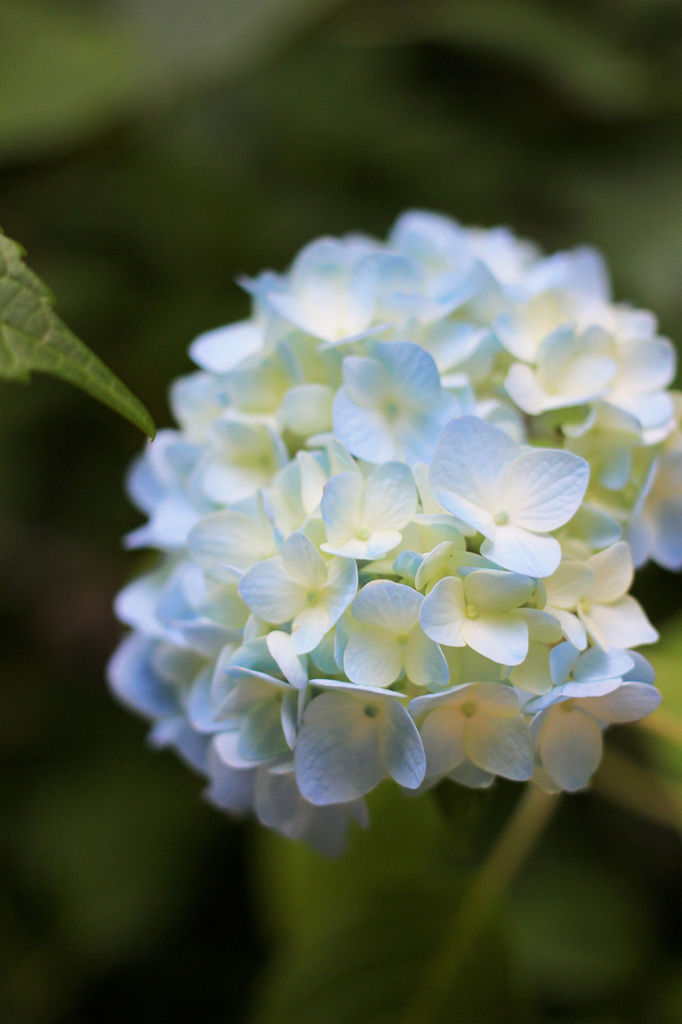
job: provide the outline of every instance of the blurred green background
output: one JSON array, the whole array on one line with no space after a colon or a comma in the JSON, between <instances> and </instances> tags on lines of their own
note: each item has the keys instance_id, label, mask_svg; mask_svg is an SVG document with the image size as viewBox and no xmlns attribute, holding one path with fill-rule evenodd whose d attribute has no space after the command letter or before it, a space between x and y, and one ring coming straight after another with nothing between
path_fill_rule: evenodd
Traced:
<instances>
[{"instance_id":1,"label":"blurred green background","mask_svg":"<svg viewBox=\"0 0 682 1024\"><path fill-rule=\"evenodd\" d=\"M604 251L613 273L615 295L659 313L663 334L682 340L682 2L674 0L0 0L0 224L27 248L30 264L56 292L59 315L130 385L164 427L168 383L191 368L185 349L196 333L247 314L248 300L232 282L238 273L285 267L298 248L316 235L360 230L381 235L405 207L430 208L482 226L505 223L551 250L590 241ZM44 377L27 388L0 382L0 877L0 1023L5 1024L134 1024L153 1021L217 1024L394 1024L439 949L472 872L519 793L511 784L479 799L455 790L408 802L386 784L371 802L373 827L354 836L347 857L333 863L247 823L233 823L200 801L201 782L169 754L152 754L144 745L145 726L111 701L103 668L120 632L110 609L114 593L149 557L122 553L120 536L140 522L121 490L124 469L143 441L132 427L81 393ZM682 749L674 739L650 739L642 728L616 729L592 793L567 798L486 931L459 965L444 1009L415 1021L677 1024L682 1018ZM682 714L680 580L649 567L636 590L664 636L655 660L670 715Z\"/></svg>"}]
</instances>

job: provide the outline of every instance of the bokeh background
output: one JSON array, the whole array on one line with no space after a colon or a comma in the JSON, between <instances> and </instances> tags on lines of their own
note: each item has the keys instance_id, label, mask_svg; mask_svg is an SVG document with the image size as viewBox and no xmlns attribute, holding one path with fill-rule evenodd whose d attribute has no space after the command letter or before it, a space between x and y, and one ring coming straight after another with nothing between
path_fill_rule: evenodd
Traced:
<instances>
[{"instance_id":1,"label":"bokeh background","mask_svg":"<svg viewBox=\"0 0 682 1024\"><path fill-rule=\"evenodd\" d=\"M383 235L398 212L411 206L443 211L468 224L506 224L551 250L590 241L608 257L616 296L659 313L662 333L682 340L682 2L663 0L0 0L0 224L28 249L30 264L55 290L61 317L143 398L160 426L169 425L165 396L170 379L191 369L186 346L198 332L246 315L248 303L233 278L269 267L283 270L299 247L315 236L357 230ZM467 882L519 794L512 784L472 798L452 786L434 798L406 801L386 783L371 802L372 828L354 835L346 858L332 862L246 822L234 823L200 800L201 782L169 755L145 748L145 725L112 702L103 671L120 631L110 608L116 589L148 564L146 554L124 554L119 537L141 521L122 493L123 470L143 441L131 426L64 384L38 377L28 388L0 381L0 1018L3 1024L186 1024L389 1024L439 949ZM563 799L559 812L453 984L446 1010L423 1021L677 1024L682 1018L682 755L671 716L668 741L636 727L615 729L592 792ZM636 590L664 637L655 658L670 715L682 710L680 580L651 567L642 573Z\"/></svg>"}]
</instances>

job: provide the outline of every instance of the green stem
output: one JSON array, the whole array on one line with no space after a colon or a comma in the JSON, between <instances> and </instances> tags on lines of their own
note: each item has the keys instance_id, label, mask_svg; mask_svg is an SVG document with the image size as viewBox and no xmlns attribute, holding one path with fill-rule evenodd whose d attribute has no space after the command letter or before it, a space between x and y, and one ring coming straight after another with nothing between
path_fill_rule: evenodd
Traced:
<instances>
[{"instance_id":1,"label":"green stem","mask_svg":"<svg viewBox=\"0 0 682 1024\"><path fill-rule=\"evenodd\" d=\"M462 967L466 966L468 952L484 930L501 897L525 861L548 822L558 803L557 795L551 795L528 783L500 837L488 857L477 870L467 891L457 909L438 951L430 962L412 998L406 1006L402 1021L406 1024L428 1024L444 1005Z\"/></svg>"}]
</instances>

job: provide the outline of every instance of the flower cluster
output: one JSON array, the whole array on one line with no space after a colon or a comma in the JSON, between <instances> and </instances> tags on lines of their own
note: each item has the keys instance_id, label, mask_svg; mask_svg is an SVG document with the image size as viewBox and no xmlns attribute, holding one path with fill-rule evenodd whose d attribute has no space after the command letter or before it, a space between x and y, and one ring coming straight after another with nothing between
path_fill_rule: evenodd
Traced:
<instances>
[{"instance_id":1,"label":"flower cluster","mask_svg":"<svg viewBox=\"0 0 682 1024\"><path fill-rule=\"evenodd\" d=\"M117 615L132 628L110 662L110 680L116 695L153 721L152 740L172 747L207 777L209 800L232 812L253 811L263 824L332 852L341 849L350 819L366 823L365 795L388 776L409 791L426 789L445 776L469 787L487 786L498 776L571 792L586 786L600 759L605 727L642 718L660 703L650 666L634 648L658 637L630 590L634 567L650 558L669 568L682 567L682 405L667 389L674 376L674 348L657 334L653 316L612 302L602 260L588 248L546 257L505 230L470 230L434 213L410 212L400 217L385 243L363 236L321 239L304 248L285 275L269 272L242 282L254 302L250 319L200 335L189 350L200 370L174 383L171 402L180 429L163 431L131 469L129 493L148 519L127 541L162 553L156 568L120 592Z\"/></svg>"}]
</instances>

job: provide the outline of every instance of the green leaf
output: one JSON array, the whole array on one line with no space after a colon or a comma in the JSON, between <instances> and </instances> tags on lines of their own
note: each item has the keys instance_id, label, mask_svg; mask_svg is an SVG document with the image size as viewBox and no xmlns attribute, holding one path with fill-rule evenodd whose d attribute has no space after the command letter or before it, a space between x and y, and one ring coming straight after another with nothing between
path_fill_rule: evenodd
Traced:
<instances>
[{"instance_id":1,"label":"green leaf","mask_svg":"<svg viewBox=\"0 0 682 1024\"><path fill-rule=\"evenodd\" d=\"M79 387L126 418L151 438L155 437L155 426L149 413L141 403L87 346L76 337L54 312L52 293L25 264L21 247L0 232L0 377L28 383L32 371L48 373L61 378Z\"/></svg>"}]
</instances>

